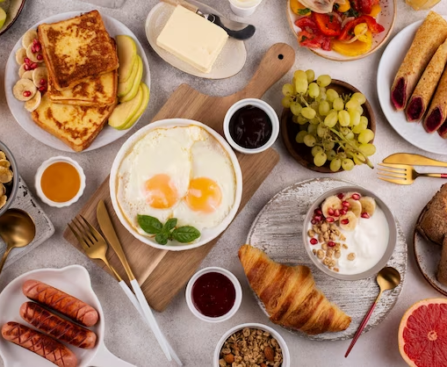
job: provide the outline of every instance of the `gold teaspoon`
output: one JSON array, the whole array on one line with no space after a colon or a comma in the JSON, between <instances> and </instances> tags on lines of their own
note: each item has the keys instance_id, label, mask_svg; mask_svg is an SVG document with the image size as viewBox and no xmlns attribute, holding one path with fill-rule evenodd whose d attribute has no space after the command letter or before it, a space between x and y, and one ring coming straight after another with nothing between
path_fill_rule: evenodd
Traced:
<instances>
[{"instance_id":1,"label":"gold teaspoon","mask_svg":"<svg viewBox=\"0 0 447 367\"><path fill-rule=\"evenodd\" d=\"M357 341L370 318L383 292L394 289L399 285L401 281L401 277L399 272L395 268L389 267L384 267L377 275L376 280L380 288L380 291L376 299L359 327L345 355L345 359L348 356Z\"/></svg>"},{"instance_id":2,"label":"gold teaspoon","mask_svg":"<svg viewBox=\"0 0 447 367\"><path fill-rule=\"evenodd\" d=\"M36 227L33 220L28 213L19 209L8 209L0 218L0 236L6 244L7 248L0 262L0 273L7 258L12 249L25 247L33 241L36 233Z\"/></svg>"}]
</instances>

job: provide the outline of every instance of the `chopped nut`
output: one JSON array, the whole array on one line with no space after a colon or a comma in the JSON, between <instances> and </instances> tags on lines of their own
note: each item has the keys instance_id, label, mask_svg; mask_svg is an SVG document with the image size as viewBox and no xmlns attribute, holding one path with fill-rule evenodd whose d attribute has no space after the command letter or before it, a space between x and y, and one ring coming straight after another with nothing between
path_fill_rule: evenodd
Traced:
<instances>
[{"instance_id":1,"label":"chopped nut","mask_svg":"<svg viewBox=\"0 0 447 367\"><path fill-rule=\"evenodd\" d=\"M342 246L344 249L348 249L348 246L345 244L344 244Z\"/></svg>"},{"instance_id":2,"label":"chopped nut","mask_svg":"<svg viewBox=\"0 0 447 367\"><path fill-rule=\"evenodd\" d=\"M336 250L334 254L334 257L337 259L341 257L341 251L337 250Z\"/></svg>"},{"instance_id":3,"label":"chopped nut","mask_svg":"<svg viewBox=\"0 0 447 367\"><path fill-rule=\"evenodd\" d=\"M325 259L324 257L323 263L324 265L329 266L330 266L331 262L331 259L327 257Z\"/></svg>"},{"instance_id":4,"label":"chopped nut","mask_svg":"<svg viewBox=\"0 0 447 367\"><path fill-rule=\"evenodd\" d=\"M333 267L337 264L336 260L335 259L331 259L330 266Z\"/></svg>"},{"instance_id":5,"label":"chopped nut","mask_svg":"<svg viewBox=\"0 0 447 367\"><path fill-rule=\"evenodd\" d=\"M336 243L335 248L335 250L340 250L341 246L341 244L340 243Z\"/></svg>"},{"instance_id":6,"label":"chopped nut","mask_svg":"<svg viewBox=\"0 0 447 367\"><path fill-rule=\"evenodd\" d=\"M325 256L325 251L324 251L320 249L320 250L317 251L317 256L319 259L323 259Z\"/></svg>"},{"instance_id":7,"label":"chopped nut","mask_svg":"<svg viewBox=\"0 0 447 367\"><path fill-rule=\"evenodd\" d=\"M317 250L315 249L313 249L312 252L316 255L317 254Z\"/></svg>"},{"instance_id":8,"label":"chopped nut","mask_svg":"<svg viewBox=\"0 0 447 367\"><path fill-rule=\"evenodd\" d=\"M227 364L224 359L220 359L219 362L219 366L222 367L226 367L227 365Z\"/></svg>"},{"instance_id":9,"label":"chopped nut","mask_svg":"<svg viewBox=\"0 0 447 367\"><path fill-rule=\"evenodd\" d=\"M316 225L313 225L312 229L315 233L320 234L321 232L320 228Z\"/></svg>"},{"instance_id":10,"label":"chopped nut","mask_svg":"<svg viewBox=\"0 0 447 367\"><path fill-rule=\"evenodd\" d=\"M323 237L325 241L329 241L330 237L329 239L329 235L327 232L323 234Z\"/></svg>"},{"instance_id":11,"label":"chopped nut","mask_svg":"<svg viewBox=\"0 0 447 367\"><path fill-rule=\"evenodd\" d=\"M308 230L308 236L312 238L315 236L315 232L312 230Z\"/></svg>"},{"instance_id":12,"label":"chopped nut","mask_svg":"<svg viewBox=\"0 0 447 367\"><path fill-rule=\"evenodd\" d=\"M345 241L346 239L346 237L342 234L341 233L339 237L341 241Z\"/></svg>"},{"instance_id":13,"label":"chopped nut","mask_svg":"<svg viewBox=\"0 0 447 367\"><path fill-rule=\"evenodd\" d=\"M339 272L339 269L335 267L333 270L336 272Z\"/></svg>"},{"instance_id":14,"label":"chopped nut","mask_svg":"<svg viewBox=\"0 0 447 367\"><path fill-rule=\"evenodd\" d=\"M323 243L321 246L322 249L326 251L328 247L327 244L328 243Z\"/></svg>"},{"instance_id":15,"label":"chopped nut","mask_svg":"<svg viewBox=\"0 0 447 367\"><path fill-rule=\"evenodd\" d=\"M330 247L327 251L327 253L326 253L329 258L333 258L332 257L334 254L334 250L331 248Z\"/></svg>"},{"instance_id":16,"label":"chopped nut","mask_svg":"<svg viewBox=\"0 0 447 367\"><path fill-rule=\"evenodd\" d=\"M330 225L330 229L333 230L338 230L338 228L336 224L332 223Z\"/></svg>"},{"instance_id":17,"label":"chopped nut","mask_svg":"<svg viewBox=\"0 0 447 367\"><path fill-rule=\"evenodd\" d=\"M328 225L327 223L323 223L321 226L321 230L324 232L328 231L329 227L328 229Z\"/></svg>"},{"instance_id":18,"label":"chopped nut","mask_svg":"<svg viewBox=\"0 0 447 367\"><path fill-rule=\"evenodd\" d=\"M319 234L318 237L318 241L320 242L324 242L324 238L322 234Z\"/></svg>"},{"instance_id":19,"label":"chopped nut","mask_svg":"<svg viewBox=\"0 0 447 367\"><path fill-rule=\"evenodd\" d=\"M347 257L347 258L349 261L353 261L355 258L355 253L349 253Z\"/></svg>"}]
</instances>

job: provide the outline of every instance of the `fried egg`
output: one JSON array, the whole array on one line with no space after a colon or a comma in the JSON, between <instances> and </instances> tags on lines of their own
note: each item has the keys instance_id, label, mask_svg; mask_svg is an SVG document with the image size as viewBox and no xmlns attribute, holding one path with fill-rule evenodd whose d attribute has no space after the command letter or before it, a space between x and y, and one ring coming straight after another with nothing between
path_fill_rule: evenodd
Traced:
<instances>
[{"instance_id":1,"label":"fried egg","mask_svg":"<svg viewBox=\"0 0 447 367\"><path fill-rule=\"evenodd\" d=\"M163 223L173 216L175 208L181 203L188 192L192 168L191 149L194 144L207 138L204 130L196 126L178 127L165 129L161 128L152 130L135 143L121 163L118 173L117 199L122 212L129 224L141 234L147 235L138 224L138 215L149 215L158 219Z\"/></svg>"},{"instance_id":2,"label":"fried egg","mask_svg":"<svg viewBox=\"0 0 447 367\"><path fill-rule=\"evenodd\" d=\"M191 153L192 167L188 190L186 194L178 205L174 208L174 217L178 219L178 225L189 225L193 226L201 231L205 228L213 228L220 224L230 211L235 202L236 188L236 179L233 165L229 156L219 142L205 131L207 138L204 140L195 142L191 149Z\"/></svg>"}]
</instances>

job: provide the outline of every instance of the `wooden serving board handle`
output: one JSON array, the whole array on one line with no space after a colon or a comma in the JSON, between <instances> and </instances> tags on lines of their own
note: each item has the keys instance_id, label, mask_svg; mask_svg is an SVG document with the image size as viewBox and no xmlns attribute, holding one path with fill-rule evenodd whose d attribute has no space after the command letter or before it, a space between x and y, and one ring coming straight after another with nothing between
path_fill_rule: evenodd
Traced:
<instances>
[{"instance_id":1,"label":"wooden serving board handle","mask_svg":"<svg viewBox=\"0 0 447 367\"><path fill-rule=\"evenodd\" d=\"M295 61L295 50L290 46L283 43L277 43L270 47L262 59L258 68L250 81L244 89L236 93L237 99L252 98L261 98L267 90L287 73L293 65Z\"/></svg>"}]
</instances>

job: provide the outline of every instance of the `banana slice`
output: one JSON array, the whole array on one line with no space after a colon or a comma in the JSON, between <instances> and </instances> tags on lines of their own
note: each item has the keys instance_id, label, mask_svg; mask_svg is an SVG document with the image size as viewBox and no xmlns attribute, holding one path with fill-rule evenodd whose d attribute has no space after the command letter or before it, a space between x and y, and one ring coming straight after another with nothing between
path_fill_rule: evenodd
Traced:
<instances>
[{"instance_id":1,"label":"banana slice","mask_svg":"<svg viewBox=\"0 0 447 367\"><path fill-rule=\"evenodd\" d=\"M37 89L33 82L31 80L27 79L21 79L14 85L13 90L13 94L15 98L21 101L28 101L33 98L36 93Z\"/></svg>"},{"instance_id":2,"label":"banana slice","mask_svg":"<svg viewBox=\"0 0 447 367\"><path fill-rule=\"evenodd\" d=\"M362 212L362 205L359 200L355 200L351 198L346 200L350 205L349 210L353 212L359 218Z\"/></svg>"},{"instance_id":3,"label":"banana slice","mask_svg":"<svg viewBox=\"0 0 447 367\"><path fill-rule=\"evenodd\" d=\"M21 78L24 79L34 80L33 79L33 70L28 70L23 73Z\"/></svg>"},{"instance_id":4,"label":"banana slice","mask_svg":"<svg viewBox=\"0 0 447 367\"><path fill-rule=\"evenodd\" d=\"M27 57L27 50L24 48L20 48L20 49L16 51L15 57L16 61L19 65L22 65L24 62L25 57Z\"/></svg>"},{"instance_id":5,"label":"banana slice","mask_svg":"<svg viewBox=\"0 0 447 367\"><path fill-rule=\"evenodd\" d=\"M25 68L25 64L22 64L19 69L18 74L21 79L26 71Z\"/></svg>"},{"instance_id":6,"label":"banana slice","mask_svg":"<svg viewBox=\"0 0 447 367\"><path fill-rule=\"evenodd\" d=\"M5 205L7 200L7 196L6 195L2 195L1 197L0 195L0 209Z\"/></svg>"},{"instance_id":7,"label":"banana slice","mask_svg":"<svg viewBox=\"0 0 447 367\"><path fill-rule=\"evenodd\" d=\"M22 46L26 49L27 49L29 45L33 43L33 40L38 38L38 36L36 30L32 29L32 30L27 31L22 38Z\"/></svg>"},{"instance_id":8,"label":"banana slice","mask_svg":"<svg viewBox=\"0 0 447 367\"><path fill-rule=\"evenodd\" d=\"M4 159L0 159L0 166L3 167L10 168L10 162L8 160ZM1 193L1 189L0 191Z\"/></svg>"},{"instance_id":9,"label":"banana slice","mask_svg":"<svg viewBox=\"0 0 447 367\"><path fill-rule=\"evenodd\" d=\"M13 178L13 173L9 168L1 167L0 168L0 183L2 183L2 184L11 182Z\"/></svg>"},{"instance_id":10,"label":"banana slice","mask_svg":"<svg viewBox=\"0 0 447 367\"><path fill-rule=\"evenodd\" d=\"M341 216L339 221L339 225L341 229L349 231L353 231L355 229L358 220L356 215L351 211L348 211L345 215Z\"/></svg>"},{"instance_id":11,"label":"banana slice","mask_svg":"<svg viewBox=\"0 0 447 367\"><path fill-rule=\"evenodd\" d=\"M33 44L31 43L26 50L26 54L29 59L33 62L38 63L43 61L43 57L41 52L37 53L33 53L32 50ZM40 59L36 56L41 55L42 57Z\"/></svg>"},{"instance_id":12,"label":"banana slice","mask_svg":"<svg viewBox=\"0 0 447 367\"><path fill-rule=\"evenodd\" d=\"M324 216L327 217L333 217L334 215L333 211L337 210L342 209L342 201L336 196L331 196L327 198L326 199L322 205L322 211Z\"/></svg>"},{"instance_id":13,"label":"banana slice","mask_svg":"<svg viewBox=\"0 0 447 367\"><path fill-rule=\"evenodd\" d=\"M33 71L33 75L32 78L35 86L38 87L42 86L41 80L44 79L45 81L44 85L47 85L48 76L48 72L46 67L44 66L42 66L37 68Z\"/></svg>"},{"instance_id":14,"label":"banana slice","mask_svg":"<svg viewBox=\"0 0 447 367\"><path fill-rule=\"evenodd\" d=\"M365 213L366 213L370 216L372 216L374 214L376 207L376 203L374 199L375 198L364 196L366 197L363 197L359 200L361 204L362 208L362 214Z\"/></svg>"},{"instance_id":15,"label":"banana slice","mask_svg":"<svg viewBox=\"0 0 447 367\"><path fill-rule=\"evenodd\" d=\"M39 91L37 91L33 98L25 103L25 109L30 112L32 112L38 108L41 102L41 92Z\"/></svg>"}]
</instances>

